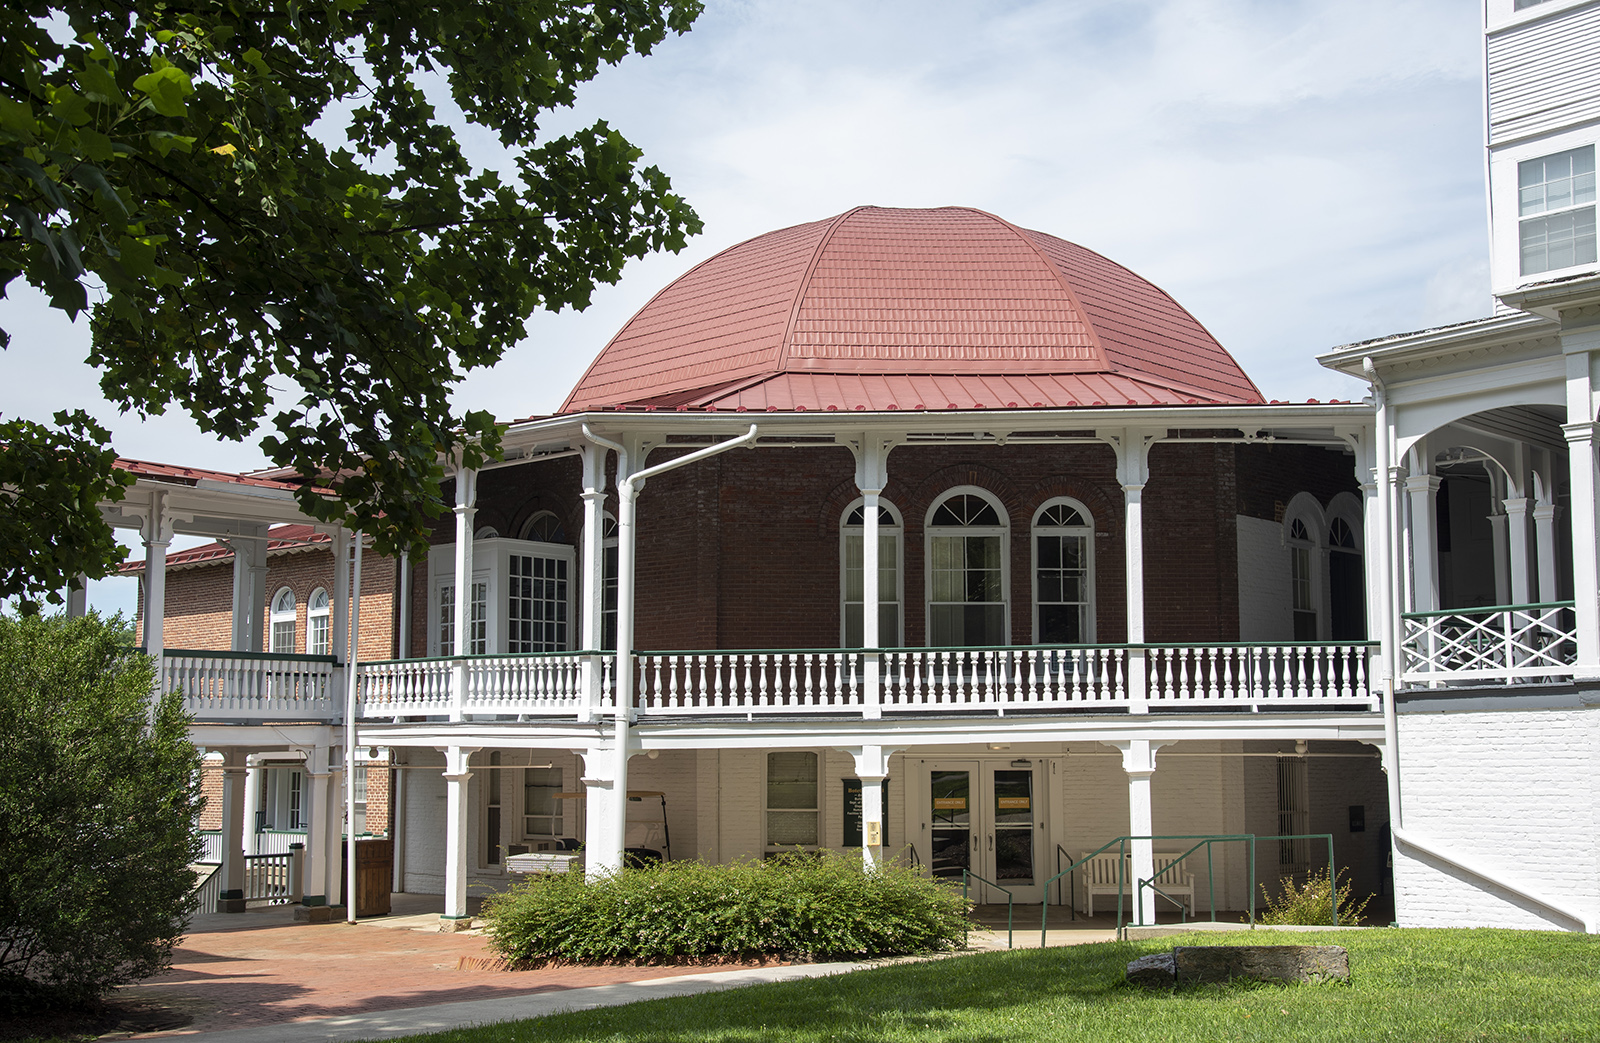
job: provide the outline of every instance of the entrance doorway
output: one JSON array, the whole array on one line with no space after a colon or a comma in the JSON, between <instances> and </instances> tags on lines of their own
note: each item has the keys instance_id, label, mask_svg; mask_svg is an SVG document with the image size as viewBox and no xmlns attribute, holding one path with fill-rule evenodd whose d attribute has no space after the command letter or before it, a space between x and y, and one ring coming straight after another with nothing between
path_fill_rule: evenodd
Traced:
<instances>
[{"instance_id":1,"label":"entrance doorway","mask_svg":"<svg viewBox=\"0 0 1600 1043\"><path fill-rule=\"evenodd\" d=\"M1043 901L1043 883L1050 875L1047 869L1048 836L1044 763L1034 760L995 761L991 760L926 760L919 795L923 801L913 842L935 877L960 880L964 869L1010 891L1018 902L1033 903ZM979 902L1004 901L1005 896L993 887L975 882L972 897Z\"/></svg>"}]
</instances>

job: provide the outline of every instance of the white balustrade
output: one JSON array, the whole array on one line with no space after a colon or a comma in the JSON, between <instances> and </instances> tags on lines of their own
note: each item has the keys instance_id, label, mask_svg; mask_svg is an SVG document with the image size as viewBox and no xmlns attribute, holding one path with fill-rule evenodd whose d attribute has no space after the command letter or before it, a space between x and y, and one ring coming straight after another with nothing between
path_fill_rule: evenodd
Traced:
<instances>
[{"instance_id":1,"label":"white balustrade","mask_svg":"<svg viewBox=\"0 0 1600 1043\"><path fill-rule=\"evenodd\" d=\"M330 720L341 713L342 702L332 685L335 666L331 659L320 657L167 649L161 658L163 690L181 692L187 710L199 721L260 720L309 721Z\"/></svg>"},{"instance_id":2,"label":"white balustrade","mask_svg":"<svg viewBox=\"0 0 1600 1043\"><path fill-rule=\"evenodd\" d=\"M1576 622L1572 602L1408 614L1403 617L1402 660L1402 681L1407 684L1429 684L1449 682L1503 682L1570 677L1577 652Z\"/></svg>"},{"instance_id":3,"label":"white balustrade","mask_svg":"<svg viewBox=\"0 0 1600 1043\"><path fill-rule=\"evenodd\" d=\"M591 660L600 671L601 707L611 704L616 656L567 653L467 657L463 660L467 685L460 705L463 713L481 715L576 715L586 699L584 664ZM444 716L451 712L453 674L457 660L434 658L384 661L358 664L358 714L363 717Z\"/></svg>"},{"instance_id":4,"label":"white balustrade","mask_svg":"<svg viewBox=\"0 0 1600 1043\"><path fill-rule=\"evenodd\" d=\"M851 650L797 651L640 653L636 657L636 705L641 715L677 715L859 713L862 709L862 654Z\"/></svg>"},{"instance_id":5,"label":"white balustrade","mask_svg":"<svg viewBox=\"0 0 1600 1043\"><path fill-rule=\"evenodd\" d=\"M883 652L883 711L987 711L1003 714L1008 710L1125 706L1128 700L1125 648L1113 647L1051 648L1021 648L979 649L900 649Z\"/></svg>"},{"instance_id":6,"label":"white balustrade","mask_svg":"<svg viewBox=\"0 0 1600 1043\"><path fill-rule=\"evenodd\" d=\"M1371 683L1371 659L1375 649L1368 643L1330 644L1278 644L1179 646L1149 646L1145 653L1148 665L1147 700L1151 707L1197 708L1210 706L1247 707L1252 710L1310 704L1344 704L1379 710L1378 696Z\"/></svg>"}]
</instances>

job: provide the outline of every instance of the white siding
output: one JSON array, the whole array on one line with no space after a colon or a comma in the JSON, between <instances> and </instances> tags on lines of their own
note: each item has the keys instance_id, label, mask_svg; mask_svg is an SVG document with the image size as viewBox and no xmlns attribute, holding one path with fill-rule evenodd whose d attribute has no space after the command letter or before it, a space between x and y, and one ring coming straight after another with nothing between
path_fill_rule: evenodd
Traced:
<instances>
[{"instance_id":1,"label":"white siding","mask_svg":"<svg viewBox=\"0 0 1600 1043\"><path fill-rule=\"evenodd\" d=\"M1283 525L1275 522L1241 515L1236 518L1239 598L1239 641L1292 641L1294 634L1291 596L1289 551L1283 540Z\"/></svg>"},{"instance_id":2,"label":"white siding","mask_svg":"<svg viewBox=\"0 0 1600 1043\"><path fill-rule=\"evenodd\" d=\"M1491 36L1488 45L1490 144L1549 131L1600 117L1600 3L1570 9L1550 17L1522 24Z\"/></svg>"},{"instance_id":3,"label":"white siding","mask_svg":"<svg viewBox=\"0 0 1600 1043\"><path fill-rule=\"evenodd\" d=\"M1600 810L1594 766L1600 753L1600 710L1547 710L1402 714L1399 720L1405 830L1489 872L1503 873L1509 880L1592 911L1600 909L1596 817ZM1570 928L1511 895L1412 854L1401 846L1395 866L1399 921L1405 926L1474 926L1524 928Z\"/></svg>"}]
</instances>

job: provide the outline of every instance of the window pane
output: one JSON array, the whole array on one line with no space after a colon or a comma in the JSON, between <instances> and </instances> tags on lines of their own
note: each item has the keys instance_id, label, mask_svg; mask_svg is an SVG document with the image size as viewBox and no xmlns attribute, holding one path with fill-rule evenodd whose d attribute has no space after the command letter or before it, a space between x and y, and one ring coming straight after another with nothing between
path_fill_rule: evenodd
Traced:
<instances>
[{"instance_id":1,"label":"window pane","mask_svg":"<svg viewBox=\"0 0 1600 1043\"><path fill-rule=\"evenodd\" d=\"M813 752L803 751L772 752L768 756L768 808L815 809L817 805L818 756Z\"/></svg>"},{"instance_id":2,"label":"window pane","mask_svg":"<svg viewBox=\"0 0 1600 1043\"><path fill-rule=\"evenodd\" d=\"M1079 606L1058 604L1050 605L1041 604L1039 609L1040 641L1045 644L1072 644L1083 643L1083 634L1081 624L1082 612Z\"/></svg>"},{"instance_id":3,"label":"window pane","mask_svg":"<svg viewBox=\"0 0 1600 1043\"><path fill-rule=\"evenodd\" d=\"M817 812L769 811L767 815L767 846L814 846L818 843Z\"/></svg>"},{"instance_id":4,"label":"window pane","mask_svg":"<svg viewBox=\"0 0 1600 1043\"><path fill-rule=\"evenodd\" d=\"M1523 221L1520 225L1522 274L1531 274L1578 265L1596 263L1596 222L1595 209L1590 207Z\"/></svg>"}]
</instances>

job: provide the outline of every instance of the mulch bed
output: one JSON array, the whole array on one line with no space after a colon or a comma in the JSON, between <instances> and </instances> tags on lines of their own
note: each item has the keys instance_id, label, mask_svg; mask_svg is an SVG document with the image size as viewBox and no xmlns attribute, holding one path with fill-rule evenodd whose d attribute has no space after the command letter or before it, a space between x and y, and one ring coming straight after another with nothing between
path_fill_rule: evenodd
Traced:
<instances>
[{"instance_id":1,"label":"mulch bed","mask_svg":"<svg viewBox=\"0 0 1600 1043\"><path fill-rule=\"evenodd\" d=\"M190 1015L176 1009L139 1001L115 999L91 1009L48 1010L8 1016L0 1020L0 1040L11 1041L60 1039L72 1043L86 1042L109 1036L115 1038L126 1035L179 1029L191 1023Z\"/></svg>"}]
</instances>

